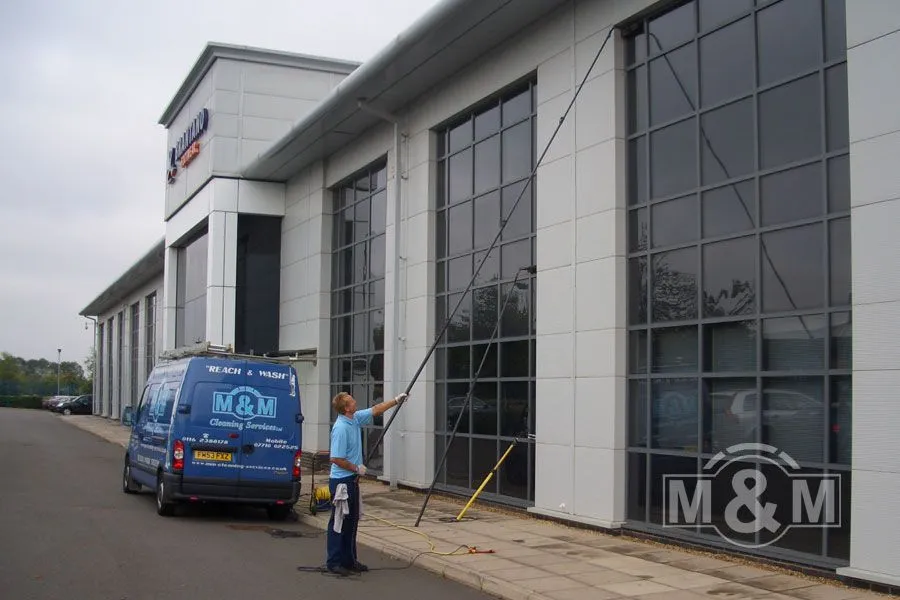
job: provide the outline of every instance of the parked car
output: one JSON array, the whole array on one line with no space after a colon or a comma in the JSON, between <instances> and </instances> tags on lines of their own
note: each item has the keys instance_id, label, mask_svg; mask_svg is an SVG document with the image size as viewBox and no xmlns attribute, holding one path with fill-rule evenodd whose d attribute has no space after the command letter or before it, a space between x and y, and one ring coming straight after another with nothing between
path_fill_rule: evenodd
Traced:
<instances>
[{"instance_id":1,"label":"parked car","mask_svg":"<svg viewBox=\"0 0 900 600\"><path fill-rule=\"evenodd\" d=\"M187 357L158 364L151 373L136 409L129 443L124 457L123 492L135 493L143 486L155 490L158 515L171 516L177 503L207 501L251 504L266 508L271 519L284 520L300 495L301 425L303 419L296 370L285 364L229 357Z\"/></svg>"},{"instance_id":2,"label":"parked car","mask_svg":"<svg viewBox=\"0 0 900 600\"><path fill-rule=\"evenodd\" d=\"M55 412L67 415L76 414L92 414L93 410L93 397L89 394L76 397L70 397L60 402L50 409Z\"/></svg>"},{"instance_id":3,"label":"parked car","mask_svg":"<svg viewBox=\"0 0 900 600\"><path fill-rule=\"evenodd\" d=\"M42 408L45 408L51 410L61 402L75 398L72 396L62 395L58 395L45 398L42 401Z\"/></svg>"}]
</instances>

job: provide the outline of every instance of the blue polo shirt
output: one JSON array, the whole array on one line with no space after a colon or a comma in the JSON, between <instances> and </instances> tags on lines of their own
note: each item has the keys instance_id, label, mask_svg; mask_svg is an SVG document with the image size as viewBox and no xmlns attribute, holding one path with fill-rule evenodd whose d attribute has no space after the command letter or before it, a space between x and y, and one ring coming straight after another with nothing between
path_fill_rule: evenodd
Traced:
<instances>
[{"instance_id":1,"label":"blue polo shirt","mask_svg":"<svg viewBox=\"0 0 900 600\"><path fill-rule=\"evenodd\" d=\"M372 408L356 411L351 419L343 415L338 415L331 432L330 445L330 458L343 458L355 465L363 464L361 427L372 423L374 418ZM330 473L330 478L343 478L356 475L356 473L342 468L332 462Z\"/></svg>"}]
</instances>

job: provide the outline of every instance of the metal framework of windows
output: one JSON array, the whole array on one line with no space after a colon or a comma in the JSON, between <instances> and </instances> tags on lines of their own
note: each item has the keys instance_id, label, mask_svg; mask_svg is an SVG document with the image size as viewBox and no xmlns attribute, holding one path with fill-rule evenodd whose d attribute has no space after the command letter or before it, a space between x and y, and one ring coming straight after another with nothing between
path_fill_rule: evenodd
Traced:
<instances>
[{"instance_id":1,"label":"metal framework of windows","mask_svg":"<svg viewBox=\"0 0 900 600\"><path fill-rule=\"evenodd\" d=\"M146 349L145 360L145 375L149 376L155 364L156 354L156 305L157 295L155 291L145 298L145 314L146 336L145 345Z\"/></svg>"},{"instance_id":2,"label":"metal framework of windows","mask_svg":"<svg viewBox=\"0 0 900 600\"><path fill-rule=\"evenodd\" d=\"M105 370L108 369L107 364L107 358L105 354L105 338L104 334L106 327L106 323L99 323L98 328L99 334L97 340L98 348L96 354L96 359L97 379L96 381L97 389L94 395L94 406L96 411L102 411L102 404L105 385Z\"/></svg>"},{"instance_id":3,"label":"metal framework of windows","mask_svg":"<svg viewBox=\"0 0 900 600\"><path fill-rule=\"evenodd\" d=\"M125 346L124 342L125 336L124 330L125 326L125 310L120 310L116 318L117 324L117 398L118 406L122 407L125 366L125 357L124 350Z\"/></svg>"},{"instance_id":4,"label":"metal framework of windows","mask_svg":"<svg viewBox=\"0 0 900 600\"><path fill-rule=\"evenodd\" d=\"M508 221L501 238L484 263L473 286L456 312L436 350L436 460L440 460L462 408L471 382L480 366L503 304L510 295L499 330L474 389L471 401L449 450L444 468L438 476L438 485L449 490L470 490L477 487L515 437L534 431L535 367L534 277L521 270L534 264L535 226L533 181L528 187L513 214L512 209L526 185L535 163L536 86L533 80L501 94L438 130L438 187L436 225L436 331L444 325L501 227L502 218ZM534 502L534 444L519 443L484 491L486 496L518 505Z\"/></svg>"},{"instance_id":5,"label":"metal framework of windows","mask_svg":"<svg viewBox=\"0 0 900 600\"><path fill-rule=\"evenodd\" d=\"M206 327L208 260L208 247L209 241L208 230L204 229L177 251L176 314L176 348L206 341Z\"/></svg>"},{"instance_id":6,"label":"metal framework of windows","mask_svg":"<svg viewBox=\"0 0 900 600\"><path fill-rule=\"evenodd\" d=\"M139 339L140 325L140 302L136 302L131 306L130 323L131 329L130 368L130 391L129 404L137 400L138 390L140 389L138 383L139 351L140 349Z\"/></svg>"},{"instance_id":7,"label":"metal framework of windows","mask_svg":"<svg viewBox=\"0 0 900 600\"><path fill-rule=\"evenodd\" d=\"M636 527L660 526L663 513L663 475L701 472L708 458L736 443L753 442L773 445L796 459L806 474L841 474L841 529L793 529L763 552L799 554L814 562L846 561L849 556L851 369L849 141L844 0L692 0L635 23L626 41L629 123L628 200L629 385L628 390L628 520ZM713 519L723 519L724 506L713 506ZM763 533L745 540L760 544Z\"/></svg>"},{"instance_id":8,"label":"metal framework of windows","mask_svg":"<svg viewBox=\"0 0 900 600\"><path fill-rule=\"evenodd\" d=\"M114 331L115 317L111 317L107 322L107 340L106 345L107 349L106 356L107 365L106 365L108 397L105 411L107 415L111 415L113 398L113 393L115 389L113 384L114 380L113 342L114 338Z\"/></svg>"},{"instance_id":9,"label":"metal framework of windows","mask_svg":"<svg viewBox=\"0 0 900 600\"><path fill-rule=\"evenodd\" d=\"M350 392L361 409L382 402L384 391L384 371L385 241L387 192L386 188L387 176L386 163L382 160L337 186L334 191L333 234L332 242L331 365L332 397L341 391ZM383 417L378 417L373 425L363 429L364 456L377 440L383 425ZM367 466L375 473L383 469L383 446L380 446ZM337 417L332 410L331 421Z\"/></svg>"}]
</instances>

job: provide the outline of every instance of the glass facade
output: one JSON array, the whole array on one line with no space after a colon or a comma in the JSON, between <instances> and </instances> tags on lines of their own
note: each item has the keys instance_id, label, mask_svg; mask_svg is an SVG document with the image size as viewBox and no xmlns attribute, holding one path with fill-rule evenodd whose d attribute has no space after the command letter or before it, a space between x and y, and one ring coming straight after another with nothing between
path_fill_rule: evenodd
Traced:
<instances>
[{"instance_id":1,"label":"glass facade","mask_svg":"<svg viewBox=\"0 0 900 600\"><path fill-rule=\"evenodd\" d=\"M187 346L206 341L206 310L208 254L208 233L205 229L177 251L176 316L176 347Z\"/></svg>"},{"instance_id":2,"label":"glass facade","mask_svg":"<svg viewBox=\"0 0 900 600\"><path fill-rule=\"evenodd\" d=\"M117 364L117 398L118 406L121 407L123 402L124 394L125 354L125 311L123 310L117 314L116 323L117 321Z\"/></svg>"},{"instance_id":3,"label":"glass facade","mask_svg":"<svg viewBox=\"0 0 900 600\"><path fill-rule=\"evenodd\" d=\"M131 305L130 316L130 390L129 404L135 406L139 396L139 390L143 387L139 385L139 357L140 345L139 341L140 325L140 301Z\"/></svg>"},{"instance_id":4,"label":"glass facade","mask_svg":"<svg viewBox=\"0 0 900 600\"><path fill-rule=\"evenodd\" d=\"M260 354L277 351L279 347L279 328L281 269L281 217L274 217L239 214L236 259L235 347L237 352Z\"/></svg>"},{"instance_id":5,"label":"glass facade","mask_svg":"<svg viewBox=\"0 0 900 600\"><path fill-rule=\"evenodd\" d=\"M108 396L105 409L107 415L111 415L114 389L114 370L113 351L114 331L115 317L111 317L107 322L106 355L106 368Z\"/></svg>"},{"instance_id":6,"label":"glass facade","mask_svg":"<svg viewBox=\"0 0 900 600\"><path fill-rule=\"evenodd\" d=\"M440 331L462 297L462 301L437 347L435 360L436 398L436 464L444 453L457 419L462 418L437 484L455 491L476 489L515 437L534 432L535 372L535 278L522 270L534 264L535 242L534 185L526 185L535 163L535 85L531 81L487 102L438 130L438 188L436 222L436 333ZM534 445L524 442L517 445L484 491L484 496L514 503L531 503L534 498ZM462 413L469 387L484 359L484 366L479 374L467 412ZM503 220L509 220L498 242L485 260L486 253L498 234ZM487 346L507 298L498 334L491 346ZM471 291L462 295L477 269L478 273Z\"/></svg>"},{"instance_id":7,"label":"glass facade","mask_svg":"<svg viewBox=\"0 0 900 600\"><path fill-rule=\"evenodd\" d=\"M632 524L661 525L664 474L702 473L702 465L716 453L741 442L769 443L793 457L807 474L841 474L841 529L792 529L765 552L794 552L823 559L849 559L851 348L848 126L846 47L843 0L693 0L636 23L626 41L629 140L628 181L628 272L629 364L628 409L629 480L627 516ZM713 520L723 519L724 506L713 506Z\"/></svg>"},{"instance_id":8,"label":"glass facade","mask_svg":"<svg viewBox=\"0 0 900 600\"><path fill-rule=\"evenodd\" d=\"M99 323L98 328L99 334L97 340L98 345L96 355L96 384L97 388L94 397L94 406L95 410L102 410L103 394L105 390L105 370L108 370L107 363L107 359L105 353L105 337L104 333L106 329L106 323Z\"/></svg>"},{"instance_id":9,"label":"glass facade","mask_svg":"<svg viewBox=\"0 0 900 600\"><path fill-rule=\"evenodd\" d=\"M380 161L334 188L333 207L331 325L331 367L332 397L342 391L350 393L356 400L359 408L365 408L383 401L384 389L385 257L387 190L387 171L385 161ZM364 457L380 437L384 417L378 417L373 425L363 429ZM380 445L367 467L375 473L383 470L383 445ZM332 423L337 416L330 410Z\"/></svg>"},{"instance_id":10,"label":"glass facade","mask_svg":"<svg viewBox=\"0 0 900 600\"><path fill-rule=\"evenodd\" d=\"M156 356L156 309L157 293L153 292L145 298L145 318L146 334L145 345L146 349L145 360L145 376L149 376L155 364Z\"/></svg>"}]
</instances>

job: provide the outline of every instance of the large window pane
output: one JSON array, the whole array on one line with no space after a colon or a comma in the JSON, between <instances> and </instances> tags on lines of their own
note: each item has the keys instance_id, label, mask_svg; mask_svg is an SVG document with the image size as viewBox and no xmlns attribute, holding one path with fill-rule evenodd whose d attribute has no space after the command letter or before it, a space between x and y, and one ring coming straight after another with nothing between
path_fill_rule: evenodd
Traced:
<instances>
[{"instance_id":1,"label":"large window pane","mask_svg":"<svg viewBox=\"0 0 900 600\"><path fill-rule=\"evenodd\" d=\"M652 384L651 407L651 447L691 451L696 451L698 447L698 412L697 379L653 379Z\"/></svg>"},{"instance_id":2,"label":"large window pane","mask_svg":"<svg viewBox=\"0 0 900 600\"><path fill-rule=\"evenodd\" d=\"M449 184L448 193L450 204L466 199L472 195L473 183L473 176L472 151L468 149L450 157L448 164L448 176Z\"/></svg>"},{"instance_id":3,"label":"large window pane","mask_svg":"<svg viewBox=\"0 0 900 600\"><path fill-rule=\"evenodd\" d=\"M652 239L654 247L666 246L696 240L698 236L697 195L693 195L652 205L652 220L653 224Z\"/></svg>"},{"instance_id":4,"label":"large window pane","mask_svg":"<svg viewBox=\"0 0 900 600\"><path fill-rule=\"evenodd\" d=\"M822 36L821 0L783 0L758 12L758 37L759 75L760 85L765 85L808 70L815 67L821 59Z\"/></svg>"},{"instance_id":5,"label":"large window pane","mask_svg":"<svg viewBox=\"0 0 900 600\"><path fill-rule=\"evenodd\" d=\"M646 380L630 380L629 385L628 414L628 445L634 447L646 447L648 441L647 432L649 409L649 396L648 394L649 386Z\"/></svg>"},{"instance_id":6,"label":"large window pane","mask_svg":"<svg viewBox=\"0 0 900 600\"><path fill-rule=\"evenodd\" d=\"M826 316L822 315L801 317L788 317L763 320L763 353L764 369L772 371L798 371L820 370L825 368L825 338L828 332Z\"/></svg>"},{"instance_id":7,"label":"large window pane","mask_svg":"<svg viewBox=\"0 0 900 600\"><path fill-rule=\"evenodd\" d=\"M699 352L698 343L698 334L696 325L686 327L679 327L661 328L653 330L652 349L652 371L656 373L690 373L697 372Z\"/></svg>"},{"instance_id":8,"label":"large window pane","mask_svg":"<svg viewBox=\"0 0 900 600\"><path fill-rule=\"evenodd\" d=\"M638 330L629 332L629 342L628 346L629 350L628 367L630 374L647 374L647 338L648 334L647 330Z\"/></svg>"},{"instance_id":9,"label":"large window pane","mask_svg":"<svg viewBox=\"0 0 900 600\"><path fill-rule=\"evenodd\" d=\"M819 76L816 74L762 93L759 97L760 157L760 167L769 168L814 156L822 151L821 131L822 123Z\"/></svg>"},{"instance_id":10,"label":"large window pane","mask_svg":"<svg viewBox=\"0 0 900 600\"><path fill-rule=\"evenodd\" d=\"M844 218L830 222L830 238L829 249L831 270L830 275L830 299L832 305L847 306L851 305L851 242L850 219Z\"/></svg>"},{"instance_id":11,"label":"large window pane","mask_svg":"<svg viewBox=\"0 0 900 600\"><path fill-rule=\"evenodd\" d=\"M835 369L848 369L852 368L852 324L851 313L847 312L832 313L831 318L831 347L830 368Z\"/></svg>"},{"instance_id":12,"label":"large window pane","mask_svg":"<svg viewBox=\"0 0 900 600\"><path fill-rule=\"evenodd\" d=\"M534 182L525 181L506 186L502 190L502 204L503 218L508 221L502 232L502 240L508 240L517 238L533 233ZM495 230L489 239L492 241L499 226L495 226Z\"/></svg>"},{"instance_id":13,"label":"large window pane","mask_svg":"<svg viewBox=\"0 0 900 600\"><path fill-rule=\"evenodd\" d=\"M654 93L650 96L650 114L651 124L655 125L672 120L695 110L697 105L696 81L697 75L696 46L691 44L685 47L649 62L650 86Z\"/></svg>"},{"instance_id":14,"label":"large window pane","mask_svg":"<svg viewBox=\"0 0 900 600\"><path fill-rule=\"evenodd\" d=\"M776 173L761 179L761 217L763 225L772 225L814 217L822 214L825 207L825 200L823 192L823 183L822 164L817 163Z\"/></svg>"},{"instance_id":15,"label":"large window pane","mask_svg":"<svg viewBox=\"0 0 900 600\"><path fill-rule=\"evenodd\" d=\"M696 247L658 254L653 257L652 288L653 320L657 322L693 319L697 319L697 256Z\"/></svg>"},{"instance_id":16,"label":"large window pane","mask_svg":"<svg viewBox=\"0 0 900 600\"><path fill-rule=\"evenodd\" d=\"M746 314L754 312L756 305L756 259L755 255L756 237L746 237L705 245L703 249L703 310L704 316L716 317Z\"/></svg>"},{"instance_id":17,"label":"large window pane","mask_svg":"<svg viewBox=\"0 0 900 600\"><path fill-rule=\"evenodd\" d=\"M647 292L648 282L647 257L638 257L629 260L628 291L628 300L629 322L634 325L637 325L646 323L648 314L647 305Z\"/></svg>"},{"instance_id":18,"label":"large window pane","mask_svg":"<svg viewBox=\"0 0 900 600\"><path fill-rule=\"evenodd\" d=\"M845 211L850 209L850 184L849 157L845 155L828 160L828 186L829 210L833 212Z\"/></svg>"},{"instance_id":19,"label":"large window pane","mask_svg":"<svg viewBox=\"0 0 900 600\"><path fill-rule=\"evenodd\" d=\"M700 43L700 87L703 106L708 106L749 93L754 88L754 59L753 26L752 18L746 18L719 30L703 38ZM712 0L707 6L721 6L727 11L730 1Z\"/></svg>"},{"instance_id":20,"label":"large window pane","mask_svg":"<svg viewBox=\"0 0 900 600\"><path fill-rule=\"evenodd\" d=\"M500 196L499 192L495 191L474 200L474 217L472 221L474 229L474 248L483 248L489 246L496 236L500 226Z\"/></svg>"},{"instance_id":21,"label":"large window pane","mask_svg":"<svg viewBox=\"0 0 900 600\"><path fill-rule=\"evenodd\" d=\"M646 208L629 211L629 229L628 234L630 252L646 250L648 246L649 236L649 231L648 212Z\"/></svg>"},{"instance_id":22,"label":"large window pane","mask_svg":"<svg viewBox=\"0 0 900 600\"><path fill-rule=\"evenodd\" d=\"M848 147L849 141L848 86L846 62L826 71L827 134L827 147L829 151L837 150Z\"/></svg>"},{"instance_id":23,"label":"large window pane","mask_svg":"<svg viewBox=\"0 0 900 600\"><path fill-rule=\"evenodd\" d=\"M531 143L532 133L532 126L531 121L525 121L507 130L502 133L502 182L507 183L530 175L532 168L532 147Z\"/></svg>"},{"instance_id":24,"label":"large window pane","mask_svg":"<svg viewBox=\"0 0 900 600\"><path fill-rule=\"evenodd\" d=\"M707 29L711 28L723 22L747 12L753 5L753 0L699 0L698 4L700 25L701 31ZM752 38L749 44L753 44Z\"/></svg>"},{"instance_id":25,"label":"large window pane","mask_svg":"<svg viewBox=\"0 0 900 600\"><path fill-rule=\"evenodd\" d=\"M763 380L762 441L786 452L796 460L821 462L825 459L823 455L824 417L823 377L798 377L796 378L768 378Z\"/></svg>"},{"instance_id":26,"label":"large window pane","mask_svg":"<svg viewBox=\"0 0 900 600\"><path fill-rule=\"evenodd\" d=\"M628 170L629 176L628 199L629 204L641 204L647 201L648 194L647 183L647 171L648 167L647 148L647 136L642 136L629 142L629 151Z\"/></svg>"},{"instance_id":27,"label":"large window pane","mask_svg":"<svg viewBox=\"0 0 900 600\"><path fill-rule=\"evenodd\" d=\"M719 452L735 444L756 442L756 435L758 427L758 401L755 378L740 378L738 379L706 379L704 384L703 425L703 451L708 452Z\"/></svg>"},{"instance_id":28,"label":"large window pane","mask_svg":"<svg viewBox=\"0 0 900 600\"><path fill-rule=\"evenodd\" d=\"M710 372L749 372L757 370L756 321L733 322L709 324L703 327L704 333L703 351L704 361L704 370Z\"/></svg>"},{"instance_id":29,"label":"large window pane","mask_svg":"<svg viewBox=\"0 0 900 600\"><path fill-rule=\"evenodd\" d=\"M648 34L650 51L651 55L668 50L686 41L696 34L696 20L694 3L691 2L662 15L650 21Z\"/></svg>"},{"instance_id":30,"label":"large window pane","mask_svg":"<svg viewBox=\"0 0 900 600\"><path fill-rule=\"evenodd\" d=\"M703 236L710 237L740 232L754 228L756 223L756 203L755 182L751 180L715 189L702 194L702 206Z\"/></svg>"},{"instance_id":31,"label":"large window pane","mask_svg":"<svg viewBox=\"0 0 900 600\"><path fill-rule=\"evenodd\" d=\"M500 178L500 136L495 136L475 145L474 150L474 193L478 194L498 187Z\"/></svg>"},{"instance_id":32,"label":"large window pane","mask_svg":"<svg viewBox=\"0 0 900 600\"><path fill-rule=\"evenodd\" d=\"M454 255L462 252L471 251L472 247L472 231L473 221L471 212L472 208L472 202L465 202L448 209L448 232L449 254Z\"/></svg>"},{"instance_id":33,"label":"large window pane","mask_svg":"<svg viewBox=\"0 0 900 600\"><path fill-rule=\"evenodd\" d=\"M629 96L632 100L629 104L629 132L631 133L645 129L648 123L647 90L647 72L646 67L642 65L633 70L628 73L628 84Z\"/></svg>"},{"instance_id":34,"label":"large window pane","mask_svg":"<svg viewBox=\"0 0 900 600\"><path fill-rule=\"evenodd\" d=\"M651 166L651 183L652 197L661 197L689 190L697 185L697 122L693 118L654 132L651 136L650 162Z\"/></svg>"},{"instance_id":35,"label":"large window pane","mask_svg":"<svg viewBox=\"0 0 900 600\"><path fill-rule=\"evenodd\" d=\"M838 60L846 58L847 47L846 30L846 17L845 0L827 0L824 2L825 48L825 58L827 61Z\"/></svg>"},{"instance_id":36,"label":"large window pane","mask_svg":"<svg viewBox=\"0 0 900 600\"><path fill-rule=\"evenodd\" d=\"M824 299L824 279L823 234L821 224L810 225L767 233L761 236L762 251L763 297L763 308L764 312L784 311L822 307Z\"/></svg>"},{"instance_id":37,"label":"large window pane","mask_svg":"<svg viewBox=\"0 0 900 600\"><path fill-rule=\"evenodd\" d=\"M747 99L704 114L701 120L701 146L703 177L703 184L709 184L741 176L754 170L755 166L755 159L753 103L752 99Z\"/></svg>"}]
</instances>

